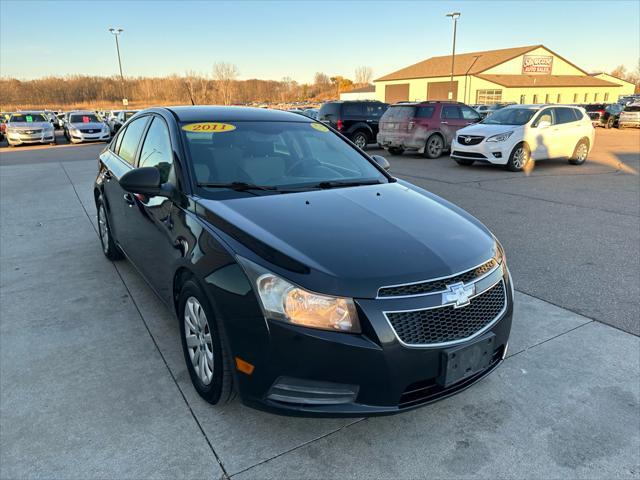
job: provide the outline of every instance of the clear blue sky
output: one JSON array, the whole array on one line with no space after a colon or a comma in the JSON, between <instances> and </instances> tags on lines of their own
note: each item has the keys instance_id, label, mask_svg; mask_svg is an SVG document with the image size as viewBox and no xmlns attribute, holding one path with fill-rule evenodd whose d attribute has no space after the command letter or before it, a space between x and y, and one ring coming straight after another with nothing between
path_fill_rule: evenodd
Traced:
<instances>
[{"instance_id":1,"label":"clear blue sky","mask_svg":"<svg viewBox=\"0 0 640 480\"><path fill-rule=\"evenodd\" d=\"M71 74L110 75L118 73L114 41L107 29L112 26L125 29L120 38L125 76L184 74L186 70L209 72L216 61L229 61L239 66L240 78L280 79L288 76L300 82L310 81L316 71L352 77L357 66L365 65L373 67L374 78L432 56L449 54L451 49L451 21L443 15L454 10L462 12L458 27L458 53L542 43L588 71L609 71L622 63L630 70L637 67L640 54L640 1L630 1L450 1L434 2L372 1L237 1L233 2L209 1L56 1L0 0L0 76L24 78Z\"/></svg>"}]
</instances>

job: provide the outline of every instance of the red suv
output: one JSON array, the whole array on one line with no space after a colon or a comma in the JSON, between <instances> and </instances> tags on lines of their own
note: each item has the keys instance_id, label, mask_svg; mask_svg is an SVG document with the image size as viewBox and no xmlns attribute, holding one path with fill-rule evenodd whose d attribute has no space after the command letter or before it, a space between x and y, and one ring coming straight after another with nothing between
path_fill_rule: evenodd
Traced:
<instances>
[{"instance_id":1,"label":"red suv","mask_svg":"<svg viewBox=\"0 0 640 480\"><path fill-rule=\"evenodd\" d=\"M456 102L440 101L426 101L424 102L405 102L396 104L389 107L380 119L377 141L382 148L388 149L389 153L393 155L399 155L405 151L415 151L429 158L436 158L449 148L457 130L481 120L480 116L476 111L464 104Z\"/></svg>"}]
</instances>

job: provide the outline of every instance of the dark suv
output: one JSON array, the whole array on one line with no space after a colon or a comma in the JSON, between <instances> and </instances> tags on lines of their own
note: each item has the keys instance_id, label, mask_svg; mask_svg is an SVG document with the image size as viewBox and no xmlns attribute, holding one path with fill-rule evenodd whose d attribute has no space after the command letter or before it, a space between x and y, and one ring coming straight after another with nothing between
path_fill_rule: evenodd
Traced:
<instances>
[{"instance_id":1,"label":"dark suv","mask_svg":"<svg viewBox=\"0 0 640 480\"><path fill-rule=\"evenodd\" d=\"M430 158L438 158L445 149L449 149L453 138L457 130L481 120L480 115L476 111L464 104L456 102L426 101L417 103L407 102L391 105L380 120L380 130L377 137L378 144L389 151L393 155L398 155L406 151L416 151Z\"/></svg>"},{"instance_id":2,"label":"dark suv","mask_svg":"<svg viewBox=\"0 0 640 480\"><path fill-rule=\"evenodd\" d=\"M624 107L618 104L589 104L584 107L594 126L601 126L607 128L611 128L617 126L619 117Z\"/></svg>"},{"instance_id":3,"label":"dark suv","mask_svg":"<svg viewBox=\"0 0 640 480\"><path fill-rule=\"evenodd\" d=\"M365 149L367 144L375 142L378 131L378 125L380 119L389 106L388 104L377 101L334 101L323 104L320 109L318 115L318 120L331 126L336 129L348 138L360 148Z\"/></svg>"}]
</instances>

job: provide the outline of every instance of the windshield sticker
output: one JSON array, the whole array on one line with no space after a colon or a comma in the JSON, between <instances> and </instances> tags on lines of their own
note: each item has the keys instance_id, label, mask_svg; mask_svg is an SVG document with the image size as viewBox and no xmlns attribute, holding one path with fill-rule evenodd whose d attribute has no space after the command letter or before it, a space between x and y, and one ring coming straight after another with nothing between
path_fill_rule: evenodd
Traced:
<instances>
[{"instance_id":1,"label":"windshield sticker","mask_svg":"<svg viewBox=\"0 0 640 480\"><path fill-rule=\"evenodd\" d=\"M26 118L26 122L33 122L33 117L29 115L28 115L24 118Z\"/></svg>"},{"instance_id":2,"label":"windshield sticker","mask_svg":"<svg viewBox=\"0 0 640 480\"><path fill-rule=\"evenodd\" d=\"M311 127L321 132L328 132L329 130L326 126L319 123L310 123Z\"/></svg>"},{"instance_id":3,"label":"windshield sticker","mask_svg":"<svg viewBox=\"0 0 640 480\"><path fill-rule=\"evenodd\" d=\"M236 129L235 125L225 123L209 122L205 122L201 123L195 123L182 126L182 130L191 132L206 133L222 133L232 131Z\"/></svg>"}]
</instances>

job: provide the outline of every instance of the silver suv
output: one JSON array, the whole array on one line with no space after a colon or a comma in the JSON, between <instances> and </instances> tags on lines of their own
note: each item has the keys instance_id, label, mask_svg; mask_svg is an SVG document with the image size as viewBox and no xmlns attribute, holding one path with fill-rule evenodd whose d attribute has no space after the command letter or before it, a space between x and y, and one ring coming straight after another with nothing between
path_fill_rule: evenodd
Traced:
<instances>
[{"instance_id":1,"label":"silver suv","mask_svg":"<svg viewBox=\"0 0 640 480\"><path fill-rule=\"evenodd\" d=\"M640 127L640 102L639 102L626 106L620 114L618 122L618 128L633 127Z\"/></svg>"}]
</instances>

